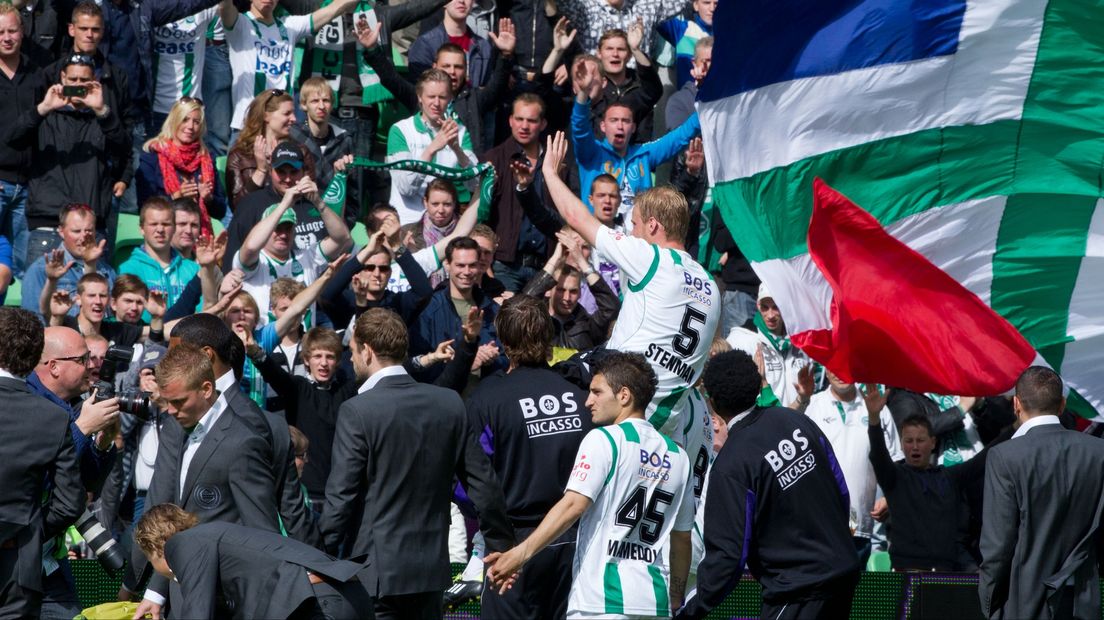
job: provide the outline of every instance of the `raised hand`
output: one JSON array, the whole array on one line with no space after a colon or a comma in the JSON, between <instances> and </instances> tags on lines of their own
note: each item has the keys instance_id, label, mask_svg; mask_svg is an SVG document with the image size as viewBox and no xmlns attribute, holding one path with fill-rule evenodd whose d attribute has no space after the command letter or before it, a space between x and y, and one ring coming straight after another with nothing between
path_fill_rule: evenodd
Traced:
<instances>
[{"instance_id":1,"label":"raised hand","mask_svg":"<svg viewBox=\"0 0 1104 620\"><path fill-rule=\"evenodd\" d=\"M59 248L52 251L46 255L45 270L47 280L56 281L63 277L74 264L72 261L66 263L65 258L64 251Z\"/></svg>"},{"instance_id":2,"label":"raised hand","mask_svg":"<svg viewBox=\"0 0 1104 620\"><path fill-rule=\"evenodd\" d=\"M378 22L374 27L360 28L357 32L357 41L366 49L370 49L376 47L379 42L380 34L382 27L382 22Z\"/></svg>"},{"instance_id":3,"label":"raised hand","mask_svg":"<svg viewBox=\"0 0 1104 620\"><path fill-rule=\"evenodd\" d=\"M803 367L798 372L798 379L794 386L797 392L800 405L807 405L815 389L813 373L811 364Z\"/></svg>"},{"instance_id":4,"label":"raised hand","mask_svg":"<svg viewBox=\"0 0 1104 620\"><path fill-rule=\"evenodd\" d=\"M533 181L536 166L532 166L526 157L515 158L510 160L510 168L513 173L518 185L524 189L528 187Z\"/></svg>"},{"instance_id":5,"label":"raised hand","mask_svg":"<svg viewBox=\"0 0 1104 620\"><path fill-rule=\"evenodd\" d=\"M499 20L499 32L497 35L493 32L488 32L488 37L494 46L506 56L511 55L516 47L516 30L511 18L503 18Z\"/></svg>"},{"instance_id":6,"label":"raised hand","mask_svg":"<svg viewBox=\"0 0 1104 620\"><path fill-rule=\"evenodd\" d=\"M643 40L645 31L642 18L638 17L636 21L630 25L627 31L629 50L636 51L640 51L640 46Z\"/></svg>"},{"instance_id":7,"label":"raised hand","mask_svg":"<svg viewBox=\"0 0 1104 620\"><path fill-rule=\"evenodd\" d=\"M72 98L75 104L80 104L76 107L86 107L98 114L102 114L106 104L105 104L102 85L98 82L89 82L84 85L87 89L85 97L76 97Z\"/></svg>"},{"instance_id":8,"label":"raised hand","mask_svg":"<svg viewBox=\"0 0 1104 620\"><path fill-rule=\"evenodd\" d=\"M581 272L586 271L588 267L587 260L583 253L584 240L574 231L559 231L556 235L559 241L563 246L567 254L567 261L570 266Z\"/></svg>"},{"instance_id":9,"label":"raised hand","mask_svg":"<svg viewBox=\"0 0 1104 620\"><path fill-rule=\"evenodd\" d=\"M462 333L465 340L470 343L478 341L482 328L483 310L477 307L473 307L469 309L467 317L462 326Z\"/></svg>"},{"instance_id":10,"label":"raised hand","mask_svg":"<svg viewBox=\"0 0 1104 620\"><path fill-rule=\"evenodd\" d=\"M62 90L63 86L60 84L56 84L48 88L43 99L38 106L38 111L40 116L44 116L63 107L68 104L67 100L62 94Z\"/></svg>"},{"instance_id":11,"label":"raised hand","mask_svg":"<svg viewBox=\"0 0 1104 620\"><path fill-rule=\"evenodd\" d=\"M878 389L878 386L874 384L863 384L861 390L868 414L871 425L875 424L878 417L886 405L889 393L888 387L885 393Z\"/></svg>"},{"instance_id":12,"label":"raised hand","mask_svg":"<svg viewBox=\"0 0 1104 620\"><path fill-rule=\"evenodd\" d=\"M146 311L148 311L152 318L159 318L163 317L167 310L167 295L163 290L157 289L152 289L149 293L145 307Z\"/></svg>"},{"instance_id":13,"label":"raised hand","mask_svg":"<svg viewBox=\"0 0 1104 620\"><path fill-rule=\"evenodd\" d=\"M253 148L253 155L256 163L256 167L261 170L266 170L270 159L269 145L264 135L259 135L254 139Z\"/></svg>"},{"instance_id":14,"label":"raised hand","mask_svg":"<svg viewBox=\"0 0 1104 620\"><path fill-rule=\"evenodd\" d=\"M577 30L573 28L569 30L571 23L566 17L561 17L556 24L553 33L553 48L561 53L566 51L572 44L577 34Z\"/></svg>"},{"instance_id":15,"label":"raised hand","mask_svg":"<svg viewBox=\"0 0 1104 620\"><path fill-rule=\"evenodd\" d=\"M220 286L220 297L218 301L211 305L203 308L202 312L210 314L221 315L228 309L236 296L242 289L242 285L238 284L223 293Z\"/></svg>"},{"instance_id":16,"label":"raised hand","mask_svg":"<svg viewBox=\"0 0 1104 620\"><path fill-rule=\"evenodd\" d=\"M221 262L225 253L228 239L228 234L225 230L216 237L209 235L200 236L196 241L194 248L197 263L202 267L217 267Z\"/></svg>"},{"instance_id":17,"label":"raised hand","mask_svg":"<svg viewBox=\"0 0 1104 620\"><path fill-rule=\"evenodd\" d=\"M450 119L443 122L431 141L428 150L432 153L436 153L447 146L451 146L452 142L459 136L459 128L455 121Z\"/></svg>"},{"instance_id":18,"label":"raised hand","mask_svg":"<svg viewBox=\"0 0 1104 620\"><path fill-rule=\"evenodd\" d=\"M479 346L472 366L472 371L474 372L480 369L480 368L494 359L499 356L499 351L495 341L491 341Z\"/></svg>"},{"instance_id":19,"label":"raised hand","mask_svg":"<svg viewBox=\"0 0 1104 620\"><path fill-rule=\"evenodd\" d=\"M85 236L78 248L79 256L86 265L96 265L105 252L106 244L106 238L97 243L94 236L90 234Z\"/></svg>"},{"instance_id":20,"label":"raised hand","mask_svg":"<svg viewBox=\"0 0 1104 620\"><path fill-rule=\"evenodd\" d=\"M598 78L598 74L596 69L590 61L581 58L574 63L572 71L573 89L576 94L586 94L589 96L591 87Z\"/></svg>"},{"instance_id":21,"label":"raised hand","mask_svg":"<svg viewBox=\"0 0 1104 620\"><path fill-rule=\"evenodd\" d=\"M348 166L352 165L354 161L354 157L351 153L338 159L333 162L333 167L336 172L345 172Z\"/></svg>"},{"instance_id":22,"label":"raised hand","mask_svg":"<svg viewBox=\"0 0 1104 620\"><path fill-rule=\"evenodd\" d=\"M552 176L557 176L566 159L567 149L567 139L563 131L557 131L554 136L549 136L547 140L546 153L542 165L542 170L546 179Z\"/></svg>"},{"instance_id":23,"label":"raised hand","mask_svg":"<svg viewBox=\"0 0 1104 620\"><path fill-rule=\"evenodd\" d=\"M220 284L219 293L220 300L223 296L228 296L232 290L240 288L244 279L244 272L239 269L235 269L227 273Z\"/></svg>"},{"instance_id":24,"label":"raised hand","mask_svg":"<svg viewBox=\"0 0 1104 620\"><path fill-rule=\"evenodd\" d=\"M768 381L766 375L766 370L764 348L764 344L760 343L757 347L754 359L761 377L761 387L765 387L768 386Z\"/></svg>"},{"instance_id":25,"label":"raised hand","mask_svg":"<svg viewBox=\"0 0 1104 620\"><path fill-rule=\"evenodd\" d=\"M701 138L693 138L688 145L685 162L688 173L693 176L699 176L704 166L705 162L703 143Z\"/></svg>"},{"instance_id":26,"label":"raised hand","mask_svg":"<svg viewBox=\"0 0 1104 620\"><path fill-rule=\"evenodd\" d=\"M54 292L50 300L50 304L49 308L51 317L62 317L68 314L74 303L74 301L69 291L59 291Z\"/></svg>"},{"instance_id":27,"label":"raised hand","mask_svg":"<svg viewBox=\"0 0 1104 620\"><path fill-rule=\"evenodd\" d=\"M446 362L452 360L455 354L453 347L454 339L450 339L440 342L433 352L429 354L430 358L429 364L433 364L444 361Z\"/></svg>"}]
</instances>

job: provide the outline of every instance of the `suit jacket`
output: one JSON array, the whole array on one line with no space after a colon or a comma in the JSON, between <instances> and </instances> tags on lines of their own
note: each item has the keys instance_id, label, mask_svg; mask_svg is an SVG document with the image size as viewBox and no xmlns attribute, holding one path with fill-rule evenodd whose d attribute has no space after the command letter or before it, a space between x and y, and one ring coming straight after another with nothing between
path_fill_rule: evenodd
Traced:
<instances>
[{"instance_id":1,"label":"suit jacket","mask_svg":"<svg viewBox=\"0 0 1104 620\"><path fill-rule=\"evenodd\" d=\"M478 511L489 551L505 550L514 545L514 533L506 517L504 494L487 458L470 428L462 401L454 391L416 382L406 374L382 378L375 387L345 402L340 408L334 442L332 467L320 526L328 549L336 549L343 541L349 556L368 555L376 574L360 576L370 594L383 596L444 590L451 581L447 550L447 536L454 476L459 477Z\"/></svg>"},{"instance_id":2,"label":"suit jacket","mask_svg":"<svg viewBox=\"0 0 1104 620\"><path fill-rule=\"evenodd\" d=\"M227 396L229 409L268 443L270 448L270 460L273 466L273 474L276 485L276 498L282 523L290 537L316 547L321 547L321 538L317 525L311 518L305 506L305 501L294 459L288 424L282 415L265 412L239 390L234 390Z\"/></svg>"},{"instance_id":3,"label":"suit jacket","mask_svg":"<svg viewBox=\"0 0 1104 620\"><path fill-rule=\"evenodd\" d=\"M179 584L182 595L181 603L174 606L174 614L184 618L212 618L216 616L216 602L220 597L236 618L287 618L306 600L314 597L315 593L307 577L307 570L335 582L351 582L369 565L364 561L359 562L338 560L308 545L276 534L235 524L211 522L180 532L168 540L165 547L165 556Z\"/></svg>"},{"instance_id":4,"label":"suit jacket","mask_svg":"<svg viewBox=\"0 0 1104 620\"><path fill-rule=\"evenodd\" d=\"M70 434L68 416L60 407L32 393L25 381L0 377L0 428L4 429L4 458L0 458L0 543L14 540L18 550L16 563L0 566L0 591L8 592L6 585L13 583L30 590L41 592L42 546L43 541L59 534L79 517L84 507L83 489L75 451ZM52 490L45 506L42 501L47 479L52 479Z\"/></svg>"},{"instance_id":5,"label":"suit jacket","mask_svg":"<svg viewBox=\"0 0 1104 620\"><path fill-rule=\"evenodd\" d=\"M227 522L279 533L276 487L270 458L270 444L230 410L228 405L201 443L193 457L186 472L181 471L182 460L188 435L174 419L167 419L162 426L154 476L145 501L150 506L169 502L196 514L202 522ZM178 586L174 583L171 596L168 581L155 574L150 580L149 589L180 602ZM183 492L179 489L182 475L184 482Z\"/></svg>"},{"instance_id":6,"label":"suit jacket","mask_svg":"<svg viewBox=\"0 0 1104 620\"><path fill-rule=\"evenodd\" d=\"M989 449L985 480L979 585L982 610L987 616L1004 618L1101 617L1098 562L1102 545L1101 522L1104 511L1104 441L1053 424L1031 428L1026 434Z\"/></svg>"}]
</instances>

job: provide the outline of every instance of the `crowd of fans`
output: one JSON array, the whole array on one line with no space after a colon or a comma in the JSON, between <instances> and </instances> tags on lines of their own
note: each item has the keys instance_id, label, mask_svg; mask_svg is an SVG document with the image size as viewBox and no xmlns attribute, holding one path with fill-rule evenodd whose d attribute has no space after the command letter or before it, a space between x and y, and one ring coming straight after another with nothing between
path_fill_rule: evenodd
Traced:
<instances>
[{"instance_id":1,"label":"crowd of fans","mask_svg":"<svg viewBox=\"0 0 1104 620\"><path fill-rule=\"evenodd\" d=\"M712 273L723 300L713 352L736 348L755 356L764 385L761 399L805 412L829 438L850 491L850 525L860 559L887 548L894 568L905 570L974 570L985 446L1006 436L1013 417L1009 401L885 390L889 407L820 368L788 341L784 317L711 206L694 96L710 68L714 0L570 0L476 5L470 0L415 0L374 6L352 0L147 0L143 2L17 0L0 4L0 299L17 279L23 308L40 317L45 337L43 356L26 380L33 391L68 411L83 484L100 521L125 545L147 504L167 403L157 372L169 348L182 341L210 350L219 390L238 391L256 407L287 420L293 451L293 490L274 480L311 520L325 503L340 406L362 389L349 348L356 320L373 309L391 310L407 327L409 346L403 365L414 378L467 394L512 364L495 325L503 304L536 299L550 318L554 363L602 349L632 284L615 261L589 244L554 204L546 174L556 174L608 229L632 235L635 205L649 188L670 184L689 205L682 247ZM488 204L482 204L477 180L456 183L421 171L362 167L356 157L382 162L417 160L455 169L488 162L496 175ZM46 617L74 616L77 602L63 544L45 568ZM117 393L148 392L150 415L126 398L98 399L93 389L104 363L121 356ZM449 547L453 561L468 562L472 546L461 510L454 508ZM115 251L120 214L138 214L142 243ZM565 132L571 145L565 162L551 170L544 162L553 133ZM238 338L225 342L196 313L221 323ZM726 426L718 417L708 455L724 443ZM480 581L478 560L465 573L464 582ZM286 533L299 527L280 508ZM262 420L258 433L279 444ZM700 479L709 463L691 463Z\"/></svg>"}]
</instances>

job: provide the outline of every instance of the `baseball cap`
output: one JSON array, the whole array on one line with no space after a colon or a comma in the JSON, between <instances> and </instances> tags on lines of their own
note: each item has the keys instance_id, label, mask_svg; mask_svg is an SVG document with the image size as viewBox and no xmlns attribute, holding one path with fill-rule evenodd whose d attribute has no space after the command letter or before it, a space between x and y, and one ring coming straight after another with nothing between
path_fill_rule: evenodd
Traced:
<instances>
[{"instance_id":1,"label":"baseball cap","mask_svg":"<svg viewBox=\"0 0 1104 620\"><path fill-rule=\"evenodd\" d=\"M765 283L761 283L758 290L757 302L762 300L766 298L771 298L773 297L766 284Z\"/></svg>"},{"instance_id":2,"label":"baseball cap","mask_svg":"<svg viewBox=\"0 0 1104 620\"><path fill-rule=\"evenodd\" d=\"M283 214L277 222L277 226L285 223L289 223L293 225L297 224L297 217L294 209L288 208ZM266 209L262 217L268 217L279 205L274 204Z\"/></svg>"},{"instance_id":3,"label":"baseball cap","mask_svg":"<svg viewBox=\"0 0 1104 620\"><path fill-rule=\"evenodd\" d=\"M140 370L154 369L167 353L167 349L162 346L154 344L147 344L142 354L140 361Z\"/></svg>"},{"instance_id":4,"label":"baseball cap","mask_svg":"<svg viewBox=\"0 0 1104 620\"><path fill-rule=\"evenodd\" d=\"M279 144L273 152L271 158L271 165L273 169L286 165L290 165L297 169L301 169L303 165L303 156L299 145L291 141L284 141Z\"/></svg>"}]
</instances>

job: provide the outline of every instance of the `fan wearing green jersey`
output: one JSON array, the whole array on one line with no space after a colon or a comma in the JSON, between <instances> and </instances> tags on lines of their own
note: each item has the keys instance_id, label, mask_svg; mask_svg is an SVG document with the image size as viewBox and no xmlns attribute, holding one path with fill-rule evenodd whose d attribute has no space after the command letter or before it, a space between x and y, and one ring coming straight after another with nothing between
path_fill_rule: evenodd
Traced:
<instances>
[{"instance_id":1,"label":"fan wearing green jersey","mask_svg":"<svg viewBox=\"0 0 1104 620\"><path fill-rule=\"evenodd\" d=\"M503 592L511 587L521 566L579 521L567 618L667 618L682 604L691 555L690 531L694 522L694 501L687 453L644 420L644 405L652 399L658 381L647 359L637 353L610 353L595 362L587 405L596 426L582 440L564 495L527 539L508 551L487 555L487 578Z\"/></svg>"}]
</instances>

